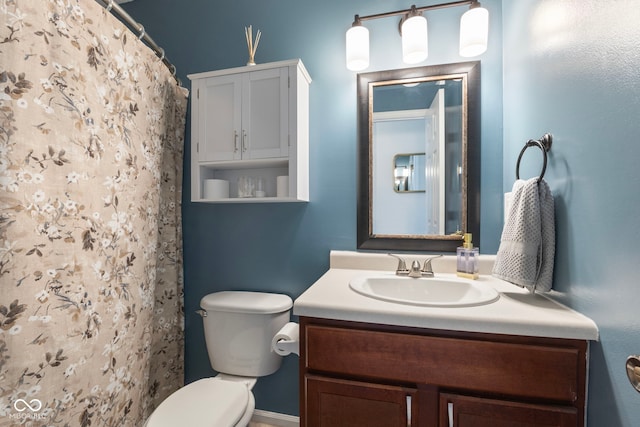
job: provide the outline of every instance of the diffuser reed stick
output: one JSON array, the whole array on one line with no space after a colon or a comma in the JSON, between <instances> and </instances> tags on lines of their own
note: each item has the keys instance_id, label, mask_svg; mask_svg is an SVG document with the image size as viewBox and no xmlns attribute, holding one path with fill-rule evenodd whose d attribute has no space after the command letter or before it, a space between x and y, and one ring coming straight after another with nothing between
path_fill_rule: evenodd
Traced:
<instances>
[{"instance_id":1,"label":"diffuser reed stick","mask_svg":"<svg viewBox=\"0 0 640 427\"><path fill-rule=\"evenodd\" d=\"M253 39L253 32L251 24L249 27L245 27L245 33L248 50L249 56L249 60L246 65L255 65L255 60L254 62L255 55L260 39L261 35L261 31L257 30L255 41Z\"/></svg>"}]
</instances>

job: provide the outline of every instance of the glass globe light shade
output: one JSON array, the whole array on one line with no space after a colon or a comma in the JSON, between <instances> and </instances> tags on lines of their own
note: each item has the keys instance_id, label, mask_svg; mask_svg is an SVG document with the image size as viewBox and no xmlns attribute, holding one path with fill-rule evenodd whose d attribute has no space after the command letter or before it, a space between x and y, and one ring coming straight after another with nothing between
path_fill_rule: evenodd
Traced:
<instances>
[{"instance_id":1,"label":"glass globe light shade","mask_svg":"<svg viewBox=\"0 0 640 427\"><path fill-rule=\"evenodd\" d=\"M427 21L425 17L421 15L416 15L410 17L403 22L401 27L402 41L403 61L408 64L414 64L424 61L428 56L428 44Z\"/></svg>"},{"instance_id":2,"label":"glass globe light shade","mask_svg":"<svg viewBox=\"0 0 640 427\"><path fill-rule=\"evenodd\" d=\"M488 21L489 17L487 9L480 7L473 7L462 15L460 23L460 43L459 47L461 56L466 57L472 57L477 56L485 52L487 48L488 34Z\"/></svg>"},{"instance_id":3,"label":"glass globe light shade","mask_svg":"<svg viewBox=\"0 0 640 427\"><path fill-rule=\"evenodd\" d=\"M346 33L346 64L348 69L352 71L360 71L366 69L369 65L369 33L368 29L361 25L353 25Z\"/></svg>"}]
</instances>

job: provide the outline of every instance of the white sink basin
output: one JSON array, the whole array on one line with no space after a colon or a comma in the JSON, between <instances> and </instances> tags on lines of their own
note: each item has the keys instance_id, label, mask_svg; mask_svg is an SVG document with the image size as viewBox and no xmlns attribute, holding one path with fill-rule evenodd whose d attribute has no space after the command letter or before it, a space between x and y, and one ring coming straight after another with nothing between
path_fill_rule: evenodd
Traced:
<instances>
[{"instance_id":1,"label":"white sink basin","mask_svg":"<svg viewBox=\"0 0 640 427\"><path fill-rule=\"evenodd\" d=\"M440 307L461 307L482 305L492 303L499 299L499 293L490 286L476 281L454 278L415 278L403 277L390 274L389 275L369 276L357 277L350 281L349 286L353 291L368 297L398 303L412 305Z\"/></svg>"}]
</instances>

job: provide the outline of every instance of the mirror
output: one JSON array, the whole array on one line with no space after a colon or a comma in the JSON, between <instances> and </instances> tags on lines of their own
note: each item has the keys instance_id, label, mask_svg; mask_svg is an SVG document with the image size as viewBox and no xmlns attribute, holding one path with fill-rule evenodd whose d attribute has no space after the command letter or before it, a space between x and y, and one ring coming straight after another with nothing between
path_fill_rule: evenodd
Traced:
<instances>
[{"instance_id":1,"label":"mirror","mask_svg":"<svg viewBox=\"0 0 640 427\"><path fill-rule=\"evenodd\" d=\"M475 244L480 243L480 61L364 73L358 74L357 84L358 98L358 249L409 250L453 252L461 245L462 233L471 231Z\"/></svg>"}]
</instances>

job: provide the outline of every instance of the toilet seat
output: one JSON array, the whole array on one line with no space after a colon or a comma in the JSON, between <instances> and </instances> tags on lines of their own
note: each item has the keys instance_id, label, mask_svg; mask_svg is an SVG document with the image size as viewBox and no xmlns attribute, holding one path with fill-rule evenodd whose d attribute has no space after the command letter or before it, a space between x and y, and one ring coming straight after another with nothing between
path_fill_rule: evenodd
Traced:
<instances>
[{"instance_id":1,"label":"toilet seat","mask_svg":"<svg viewBox=\"0 0 640 427\"><path fill-rule=\"evenodd\" d=\"M245 384L213 378L205 378L186 385L165 399L155 410L146 422L145 427L166 427L185 426L214 427L246 425L252 414L255 405L252 394ZM241 420L244 424L239 424Z\"/></svg>"}]
</instances>

